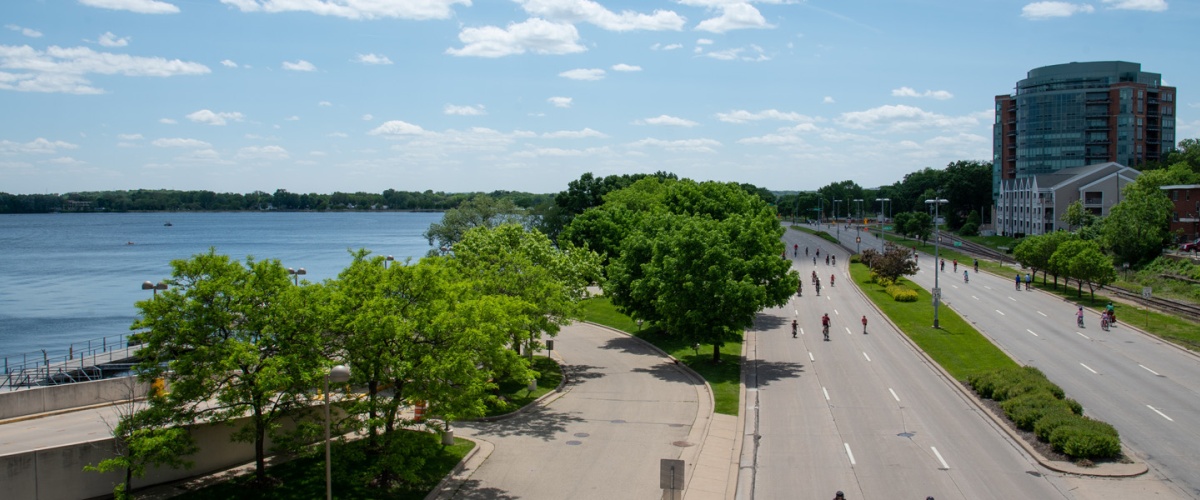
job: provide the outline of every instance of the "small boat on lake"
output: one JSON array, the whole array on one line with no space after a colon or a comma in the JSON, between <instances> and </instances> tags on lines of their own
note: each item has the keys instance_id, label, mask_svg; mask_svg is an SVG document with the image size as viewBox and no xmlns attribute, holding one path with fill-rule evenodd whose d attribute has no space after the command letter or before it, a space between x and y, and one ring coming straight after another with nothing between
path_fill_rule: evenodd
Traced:
<instances>
[{"instance_id":1,"label":"small boat on lake","mask_svg":"<svg viewBox=\"0 0 1200 500\"><path fill-rule=\"evenodd\" d=\"M174 225L169 221L166 221L168 222L165 222L164 226L169 227Z\"/></svg>"}]
</instances>

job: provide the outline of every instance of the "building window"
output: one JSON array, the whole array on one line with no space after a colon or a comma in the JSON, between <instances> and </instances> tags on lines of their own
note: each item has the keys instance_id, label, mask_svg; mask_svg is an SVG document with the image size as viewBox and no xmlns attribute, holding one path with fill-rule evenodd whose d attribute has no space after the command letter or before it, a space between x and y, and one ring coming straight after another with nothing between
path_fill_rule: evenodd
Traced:
<instances>
[{"instance_id":1,"label":"building window","mask_svg":"<svg viewBox=\"0 0 1200 500\"><path fill-rule=\"evenodd\" d=\"M1084 197L1084 205L1101 205L1103 201L1103 192L1085 192Z\"/></svg>"},{"instance_id":2,"label":"building window","mask_svg":"<svg viewBox=\"0 0 1200 500\"><path fill-rule=\"evenodd\" d=\"M1171 197L1172 201L1178 201L1178 190L1171 190Z\"/></svg>"}]
</instances>

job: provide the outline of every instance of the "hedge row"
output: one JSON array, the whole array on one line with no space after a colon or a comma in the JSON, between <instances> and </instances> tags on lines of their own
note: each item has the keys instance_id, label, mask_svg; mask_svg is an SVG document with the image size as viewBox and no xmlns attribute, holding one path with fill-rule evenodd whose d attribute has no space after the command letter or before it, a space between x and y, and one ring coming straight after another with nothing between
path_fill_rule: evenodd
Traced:
<instances>
[{"instance_id":1,"label":"hedge row","mask_svg":"<svg viewBox=\"0 0 1200 500\"><path fill-rule=\"evenodd\" d=\"M1121 452L1118 432L1111 425L1082 416L1082 407L1078 402L1065 397L1061 388L1049 381L1041 371L1032 367L1004 368L972 374L968 378L968 383L981 397L997 401L1009 419L1020 429L1033 432L1039 440L1050 444L1054 450L1075 459L1097 459L1117 457Z\"/></svg>"},{"instance_id":2,"label":"hedge row","mask_svg":"<svg viewBox=\"0 0 1200 500\"><path fill-rule=\"evenodd\" d=\"M918 293L914 290L908 288L902 285L894 284L886 287L885 291L897 302L915 302L918 298Z\"/></svg>"}]
</instances>

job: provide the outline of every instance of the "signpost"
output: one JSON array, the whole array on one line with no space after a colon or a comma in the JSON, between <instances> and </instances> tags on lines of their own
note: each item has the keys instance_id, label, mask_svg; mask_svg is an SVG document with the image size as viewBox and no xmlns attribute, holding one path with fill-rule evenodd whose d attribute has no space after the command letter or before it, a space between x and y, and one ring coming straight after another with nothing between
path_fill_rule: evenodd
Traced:
<instances>
[{"instance_id":1,"label":"signpost","mask_svg":"<svg viewBox=\"0 0 1200 500\"><path fill-rule=\"evenodd\" d=\"M681 500L684 486L684 468L685 464L684 460L676 459L660 459L660 488L663 489L663 500Z\"/></svg>"},{"instance_id":2,"label":"signpost","mask_svg":"<svg viewBox=\"0 0 1200 500\"><path fill-rule=\"evenodd\" d=\"M1152 289L1149 285L1142 288L1142 298L1147 300L1151 299L1152 295ZM1150 308L1147 304L1146 309L1146 324L1145 328L1149 330L1149 316Z\"/></svg>"}]
</instances>

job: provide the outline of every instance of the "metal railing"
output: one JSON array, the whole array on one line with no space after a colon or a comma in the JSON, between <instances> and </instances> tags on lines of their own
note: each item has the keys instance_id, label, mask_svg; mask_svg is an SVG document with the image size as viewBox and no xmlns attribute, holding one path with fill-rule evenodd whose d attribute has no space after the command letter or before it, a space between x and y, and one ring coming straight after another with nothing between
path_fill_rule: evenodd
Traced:
<instances>
[{"instance_id":1,"label":"metal railing","mask_svg":"<svg viewBox=\"0 0 1200 500\"><path fill-rule=\"evenodd\" d=\"M0 379L0 389L16 390L23 388L76 382L104 378L115 370L129 370L129 362L139 346L130 346L130 334L121 334L80 342L71 343L65 350L47 350L3 356L3 375Z\"/></svg>"}]
</instances>

